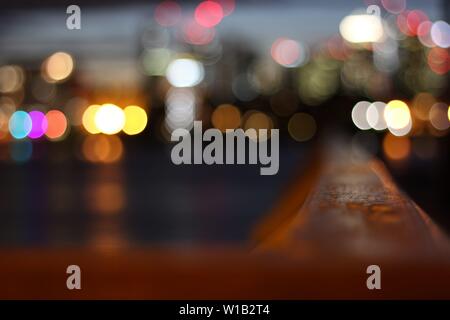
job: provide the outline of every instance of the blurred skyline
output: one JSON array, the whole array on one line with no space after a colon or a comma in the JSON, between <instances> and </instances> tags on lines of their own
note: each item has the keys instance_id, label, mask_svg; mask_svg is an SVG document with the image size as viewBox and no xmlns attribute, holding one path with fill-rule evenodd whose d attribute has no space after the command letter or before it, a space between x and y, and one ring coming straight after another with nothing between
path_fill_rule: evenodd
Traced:
<instances>
[{"instance_id":1,"label":"blurred skyline","mask_svg":"<svg viewBox=\"0 0 450 320\"><path fill-rule=\"evenodd\" d=\"M139 54L139 40L136 36L140 31L154 22L153 11L158 2L152 1L128 1L127 3L112 1L110 8L102 2L102 7L80 1L81 10L82 30L67 30L66 25L66 3L47 1L51 6L32 5L27 1L20 1L5 6L0 14L0 45L2 49L0 56L2 60L12 57L19 60L38 55L44 56L53 51L68 51L85 60L107 59L132 60ZM344 0L333 2L321 0L317 1L276 1L236 1L236 10L216 27L219 37L247 43L259 53L269 55L272 43L279 37L286 37L312 45L336 34L341 20L357 8L364 10L368 3L378 2L375 0ZM422 9L432 21L444 18L443 1L435 0L425 1L413 0L407 2L407 8ZM198 1L182 2L182 14L187 15L192 14ZM387 13L382 11L382 15Z\"/></svg>"}]
</instances>

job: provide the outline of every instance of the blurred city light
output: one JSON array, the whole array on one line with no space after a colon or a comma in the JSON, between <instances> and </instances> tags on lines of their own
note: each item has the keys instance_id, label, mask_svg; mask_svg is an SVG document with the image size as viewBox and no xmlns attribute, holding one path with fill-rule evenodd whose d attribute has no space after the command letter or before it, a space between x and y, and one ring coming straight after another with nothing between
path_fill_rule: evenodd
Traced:
<instances>
[{"instance_id":1,"label":"blurred city light","mask_svg":"<svg viewBox=\"0 0 450 320\"><path fill-rule=\"evenodd\" d=\"M282 68L271 60L269 59L261 59L254 62L250 67L248 73L247 78L253 90L258 93L266 95L271 95L275 93L280 90L282 79Z\"/></svg>"},{"instance_id":2,"label":"blurred city light","mask_svg":"<svg viewBox=\"0 0 450 320\"><path fill-rule=\"evenodd\" d=\"M371 126L369 123L367 119L367 112L369 108L371 105L371 103L367 101L359 101L359 102L355 104L352 110L351 115L352 120L355 126L362 130L367 130L371 128Z\"/></svg>"},{"instance_id":3,"label":"blurred city light","mask_svg":"<svg viewBox=\"0 0 450 320\"><path fill-rule=\"evenodd\" d=\"M219 3L212 1L204 1L199 4L195 10L195 19L197 23L204 27L209 28L213 27L220 23L224 16L222 7Z\"/></svg>"},{"instance_id":4,"label":"blurred city light","mask_svg":"<svg viewBox=\"0 0 450 320\"><path fill-rule=\"evenodd\" d=\"M95 122L95 120L96 114L101 105L93 104L95 105L90 105L84 112L82 118L82 122L83 126L86 130L88 132L92 134L96 134L100 132Z\"/></svg>"},{"instance_id":5,"label":"blurred city light","mask_svg":"<svg viewBox=\"0 0 450 320\"><path fill-rule=\"evenodd\" d=\"M403 101L397 100L393 100L388 103L384 111L384 116L386 120L388 127L396 129L400 129L406 127L411 120L410 113L408 106Z\"/></svg>"},{"instance_id":6,"label":"blurred city light","mask_svg":"<svg viewBox=\"0 0 450 320\"><path fill-rule=\"evenodd\" d=\"M128 135L135 135L141 133L145 128L147 124L147 114L144 109L138 106L127 106L124 110L125 119L125 123L123 129L124 132Z\"/></svg>"},{"instance_id":7,"label":"blurred city light","mask_svg":"<svg viewBox=\"0 0 450 320\"><path fill-rule=\"evenodd\" d=\"M166 109L165 124L166 127L170 132L178 128L182 128L189 129L193 126L193 121L195 120L196 112L196 98L195 93L192 89L188 88L171 88L168 92L166 97L165 108Z\"/></svg>"},{"instance_id":8,"label":"blurred city light","mask_svg":"<svg viewBox=\"0 0 450 320\"><path fill-rule=\"evenodd\" d=\"M154 49L149 49L144 52L141 58L142 63L145 73L150 76L164 76L166 72L167 67L172 59L173 52L166 48L156 48Z\"/></svg>"},{"instance_id":9,"label":"blurred city light","mask_svg":"<svg viewBox=\"0 0 450 320\"><path fill-rule=\"evenodd\" d=\"M384 111L386 107L386 104L378 101L371 104L370 105L367 110L366 115L368 124L374 129L377 130L383 130L387 129L387 124L384 118Z\"/></svg>"},{"instance_id":10,"label":"blurred city light","mask_svg":"<svg viewBox=\"0 0 450 320\"><path fill-rule=\"evenodd\" d=\"M224 104L217 107L212 114L211 121L214 127L224 132L228 129L234 129L239 127L241 123L241 113L237 107L230 104Z\"/></svg>"},{"instance_id":11,"label":"blurred city light","mask_svg":"<svg viewBox=\"0 0 450 320\"><path fill-rule=\"evenodd\" d=\"M47 118L48 125L47 129L45 133L48 138L52 140L57 140L63 137L67 131L68 127L67 124L67 120L65 116L61 111L57 110L50 110L46 115L46 120Z\"/></svg>"},{"instance_id":12,"label":"blurred city light","mask_svg":"<svg viewBox=\"0 0 450 320\"><path fill-rule=\"evenodd\" d=\"M259 137L259 129L264 129L269 130L274 128L274 124L272 119L269 116L262 112L254 110L249 110L243 117L243 127L246 132L246 134L250 139L255 140L262 141L261 139L270 139L270 132L268 131L267 137ZM249 129L255 129L255 131L246 131Z\"/></svg>"},{"instance_id":13,"label":"blurred city light","mask_svg":"<svg viewBox=\"0 0 450 320\"><path fill-rule=\"evenodd\" d=\"M32 111L28 113L30 117L32 122L32 126L31 130L28 135L28 137L32 139L36 139L42 137L46 132L48 128L48 122L46 116L40 111Z\"/></svg>"},{"instance_id":14,"label":"blurred city light","mask_svg":"<svg viewBox=\"0 0 450 320\"><path fill-rule=\"evenodd\" d=\"M300 66L306 63L308 58L308 53L304 46L298 42L294 40L286 38L278 38L273 44L271 48L271 55L274 60L279 64L285 67L291 68Z\"/></svg>"},{"instance_id":15,"label":"blurred city light","mask_svg":"<svg viewBox=\"0 0 450 320\"><path fill-rule=\"evenodd\" d=\"M353 15L350 15L344 18L341 22L339 28L341 34L344 39L350 42L355 43L377 42L382 40L384 36L383 26L381 20L378 16L365 14L357 14Z\"/></svg>"},{"instance_id":16,"label":"blurred city light","mask_svg":"<svg viewBox=\"0 0 450 320\"><path fill-rule=\"evenodd\" d=\"M440 20L441 21L437 21L432 25L431 30L431 37L434 43L438 46L442 48L449 48L450 46L450 26L447 22Z\"/></svg>"},{"instance_id":17,"label":"blurred city light","mask_svg":"<svg viewBox=\"0 0 450 320\"><path fill-rule=\"evenodd\" d=\"M68 78L71 74L74 67L74 63L73 59L70 54L63 52L57 52L52 55L45 60L42 66L42 75L45 80L49 82L58 82L63 81Z\"/></svg>"},{"instance_id":18,"label":"blurred city light","mask_svg":"<svg viewBox=\"0 0 450 320\"><path fill-rule=\"evenodd\" d=\"M198 23L193 19L188 19L184 24L182 28L183 36L184 39L187 43L195 45L206 45L212 42L215 37L216 33L215 28L208 28L203 26Z\"/></svg>"},{"instance_id":19,"label":"blurred city light","mask_svg":"<svg viewBox=\"0 0 450 320\"><path fill-rule=\"evenodd\" d=\"M429 50L427 62L431 70L437 74L442 75L446 74L450 69L450 59L448 51L445 49L437 47L436 47Z\"/></svg>"},{"instance_id":20,"label":"blurred city light","mask_svg":"<svg viewBox=\"0 0 450 320\"><path fill-rule=\"evenodd\" d=\"M417 30L417 35L419 40L422 44L423 45L430 48L435 46L436 45L432 38L431 33L432 26L433 24L432 22L427 20L428 21L423 21L419 26Z\"/></svg>"},{"instance_id":21,"label":"blurred city light","mask_svg":"<svg viewBox=\"0 0 450 320\"><path fill-rule=\"evenodd\" d=\"M168 67L166 73L167 80L175 87L192 87L198 84L203 80L204 74L204 70L203 65L199 62L192 59L183 58L181 59L177 59L171 62Z\"/></svg>"},{"instance_id":22,"label":"blurred city light","mask_svg":"<svg viewBox=\"0 0 450 320\"><path fill-rule=\"evenodd\" d=\"M25 75L22 68L18 66L12 65L8 65L0 67L0 93L10 93L18 91L22 86L25 80Z\"/></svg>"},{"instance_id":23,"label":"blurred city light","mask_svg":"<svg viewBox=\"0 0 450 320\"><path fill-rule=\"evenodd\" d=\"M446 130L450 127L450 123L448 119L448 108L447 104L443 103L437 103L433 105L429 111L429 119L432 126L438 130Z\"/></svg>"},{"instance_id":24,"label":"blurred city light","mask_svg":"<svg viewBox=\"0 0 450 320\"><path fill-rule=\"evenodd\" d=\"M421 92L416 95L413 100L412 105L412 110L416 118L417 118L422 121L428 121L429 117L429 111L434 103L436 102L436 99L430 94L425 92Z\"/></svg>"},{"instance_id":25,"label":"blurred city light","mask_svg":"<svg viewBox=\"0 0 450 320\"><path fill-rule=\"evenodd\" d=\"M389 131L393 134L397 136L402 136L408 134L412 127L412 121L410 112L409 108L406 103L400 100L393 100L388 102L384 110L384 117L388 127Z\"/></svg>"},{"instance_id":26,"label":"blurred city light","mask_svg":"<svg viewBox=\"0 0 450 320\"><path fill-rule=\"evenodd\" d=\"M14 112L9 120L9 130L12 136L17 139L21 139L24 138L31 132L32 128L32 121L30 116L27 112L23 111L18 111Z\"/></svg>"},{"instance_id":27,"label":"blurred city light","mask_svg":"<svg viewBox=\"0 0 450 320\"><path fill-rule=\"evenodd\" d=\"M414 36L418 35L418 30L420 25L425 22L429 21L427 16L423 11L419 10L411 10L413 11L408 11L406 18L406 23L408 30L409 30L408 35L414 35Z\"/></svg>"},{"instance_id":28,"label":"blurred city light","mask_svg":"<svg viewBox=\"0 0 450 320\"><path fill-rule=\"evenodd\" d=\"M98 109L95 114L94 121L97 128L100 132L109 135L115 134L119 132L124 128L125 122L125 115L123 110L119 107L113 104L102 104Z\"/></svg>"}]
</instances>

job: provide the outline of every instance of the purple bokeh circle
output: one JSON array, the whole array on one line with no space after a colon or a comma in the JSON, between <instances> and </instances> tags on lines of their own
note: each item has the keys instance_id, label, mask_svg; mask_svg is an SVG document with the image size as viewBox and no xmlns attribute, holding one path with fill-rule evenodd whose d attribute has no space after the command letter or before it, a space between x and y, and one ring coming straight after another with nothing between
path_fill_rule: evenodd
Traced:
<instances>
[{"instance_id":1,"label":"purple bokeh circle","mask_svg":"<svg viewBox=\"0 0 450 320\"><path fill-rule=\"evenodd\" d=\"M48 127L48 122L45 116L45 114L39 111L32 111L28 113L31 118L32 122L32 128L29 134L28 135L29 138L35 139L39 138L44 135Z\"/></svg>"}]
</instances>

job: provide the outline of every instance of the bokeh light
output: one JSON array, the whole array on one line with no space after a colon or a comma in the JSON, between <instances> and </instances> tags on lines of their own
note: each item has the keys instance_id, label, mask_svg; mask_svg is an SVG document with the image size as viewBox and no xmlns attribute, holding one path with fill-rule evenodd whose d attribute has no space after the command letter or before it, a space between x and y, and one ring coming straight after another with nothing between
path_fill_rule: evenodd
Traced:
<instances>
[{"instance_id":1,"label":"bokeh light","mask_svg":"<svg viewBox=\"0 0 450 320\"><path fill-rule=\"evenodd\" d=\"M415 35L413 34L408 26L408 17L409 11L406 10L396 16L396 22L397 26L401 33L402 33L407 36L411 36Z\"/></svg>"},{"instance_id":2,"label":"bokeh light","mask_svg":"<svg viewBox=\"0 0 450 320\"><path fill-rule=\"evenodd\" d=\"M415 117L420 120L423 121L428 121L429 119L429 111L434 104L436 103L436 98L435 100L434 96L429 93L425 92L422 92L417 94L414 98L412 102L412 111Z\"/></svg>"},{"instance_id":3,"label":"bokeh light","mask_svg":"<svg viewBox=\"0 0 450 320\"><path fill-rule=\"evenodd\" d=\"M341 22L339 28L341 34L344 39L350 42L355 43L377 42L382 40L384 36L383 27L380 18L374 15L362 14L356 15L351 15L344 18Z\"/></svg>"},{"instance_id":4,"label":"bokeh light","mask_svg":"<svg viewBox=\"0 0 450 320\"><path fill-rule=\"evenodd\" d=\"M124 110L125 118L125 122L123 130L127 135L135 135L141 133L145 128L147 124L147 114L144 109L138 106L132 106L127 106Z\"/></svg>"},{"instance_id":5,"label":"bokeh light","mask_svg":"<svg viewBox=\"0 0 450 320\"><path fill-rule=\"evenodd\" d=\"M423 21L419 26L417 30L417 35L420 42L425 46L430 48L435 46L435 44L431 36L431 30L433 23L430 21Z\"/></svg>"},{"instance_id":6,"label":"bokeh light","mask_svg":"<svg viewBox=\"0 0 450 320\"><path fill-rule=\"evenodd\" d=\"M124 128L125 122L125 115L123 110L119 107L113 104L104 104L96 111L94 121L96 126L100 132L106 134L110 135L115 134L119 132Z\"/></svg>"},{"instance_id":7,"label":"bokeh light","mask_svg":"<svg viewBox=\"0 0 450 320\"><path fill-rule=\"evenodd\" d=\"M30 117L32 122L32 126L31 130L28 135L28 137L32 139L36 139L42 137L45 133L47 130L48 126L48 122L46 117L44 113L40 111L32 111L28 113Z\"/></svg>"},{"instance_id":8,"label":"bokeh light","mask_svg":"<svg viewBox=\"0 0 450 320\"><path fill-rule=\"evenodd\" d=\"M384 117L388 126L389 127L395 129L401 129L407 127L409 122L411 121L411 117L409 109L406 103L400 100L394 100L389 102L388 103L384 111Z\"/></svg>"},{"instance_id":9,"label":"bokeh light","mask_svg":"<svg viewBox=\"0 0 450 320\"><path fill-rule=\"evenodd\" d=\"M411 132L412 128L412 120L410 120L405 127L400 128L396 128L390 127L388 125L388 130L394 135L399 137L408 135Z\"/></svg>"},{"instance_id":10,"label":"bokeh light","mask_svg":"<svg viewBox=\"0 0 450 320\"><path fill-rule=\"evenodd\" d=\"M17 104L16 103L11 97L5 96L1 96L0 99L0 108L4 114L8 116L8 117L12 115L16 109Z\"/></svg>"},{"instance_id":11,"label":"bokeh light","mask_svg":"<svg viewBox=\"0 0 450 320\"><path fill-rule=\"evenodd\" d=\"M14 138L19 139L25 138L30 132L32 129L32 122L31 118L27 112L23 111L17 111L12 114L12 115L9 121L9 129L10 133Z\"/></svg>"},{"instance_id":12,"label":"bokeh light","mask_svg":"<svg viewBox=\"0 0 450 320\"><path fill-rule=\"evenodd\" d=\"M196 114L196 96L193 90L189 88L171 88L168 92L166 96L165 107L166 114L165 119L165 126L169 132L178 128L182 128L189 129L193 126L193 122L195 118Z\"/></svg>"},{"instance_id":13,"label":"bokeh light","mask_svg":"<svg viewBox=\"0 0 450 320\"><path fill-rule=\"evenodd\" d=\"M71 74L74 68L74 63L73 59L71 55L65 52L57 52L52 55L45 60L43 64L43 77L46 81L51 82L58 82L66 80Z\"/></svg>"},{"instance_id":14,"label":"bokeh light","mask_svg":"<svg viewBox=\"0 0 450 320\"><path fill-rule=\"evenodd\" d=\"M224 132L228 129L234 129L239 127L241 122L241 114L238 108L232 105L228 104L224 104L217 107L214 111L211 117L211 121L214 127Z\"/></svg>"},{"instance_id":15,"label":"bokeh light","mask_svg":"<svg viewBox=\"0 0 450 320\"><path fill-rule=\"evenodd\" d=\"M440 20L442 21L437 21L432 25L431 30L431 37L434 43L440 47L443 48L449 48L450 46L450 26L447 22Z\"/></svg>"},{"instance_id":16,"label":"bokeh light","mask_svg":"<svg viewBox=\"0 0 450 320\"><path fill-rule=\"evenodd\" d=\"M210 28L215 26L220 23L224 16L222 7L219 3L212 1L204 1L199 4L195 10L195 19L197 23L204 27Z\"/></svg>"},{"instance_id":17,"label":"bokeh light","mask_svg":"<svg viewBox=\"0 0 450 320\"><path fill-rule=\"evenodd\" d=\"M183 38L187 43L195 45L207 45L213 41L216 33L214 28L208 28L204 27L199 24L193 19L188 19L184 24L182 28Z\"/></svg>"},{"instance_id":18,"label":"bokeh light","mask_svg":"<svg viewBox=\"0 0 450 320\"><path fill-rule=\"evenodd\" d=\"M450 69L450 57L448 51L445 49L437 47L436 47L429 50L427 62L431 70L437 74L442 75L446 74Z\"/></svg>"},{"instance_id":19,"label":"bokeh light","mask_svg":"<svg viewBox=\"0 0 450 320\"><path fill-rule=\"evenodd\" d=\"M164 76L166 72L167 67L172 59L173 52L171 50L164 48L156 48L152 49L149 49L144 52L141 58L142 65L145 73L150 76Z\"/></svg>"},{"instance_id":20,"label":"bokeh light","mask_svg":"<svg viewBox=\"0 0 450 320\"><path fill-rule=\"evenodd\" d=\"M368 108L366 114L368 124L374 129L377 130L384 130L387 128L387 124L384 118L384 112L386 105L385 103L377 101L377 102L372 103Z\"/></svg>"},{"instance_id":21,"label":"bokeh light","mask_svg":"<svg viewBox=\"0 0 450 320\"><path fill-rule=\"evenodd\" d=\"M204 74L204 70L203 65L199 62L195 60L186 58L176 59L170 63L167 69L166 76L169 83L175 87L192 87L198 84L203 80Z\"/></svg>"},{"instance_id":22,"label":"bokeh light","mask_svg":"<svg viewBox=\"0 0 450 320\"><path fill-rule=\"evenodd\" d=\"M368 108L370 107L371 103L367 101L358 101L354 106L351 113L351 117L353 122L356 127L362 130L367 130L371 128L371 127L367 120L367 116L366 116Z\"/></svg>"},{"instance_id":23,"label":"bokeh light","mask_svg":"<svg viewBox=\"0 0 450 320\"><path fill-rule=\"evenodd\" d=\"M97 127L95 121L95 116L97 112L100 107L100 105L94 104L95 105L90 105L84 112L82 118L82 122L83 126L86 130L88 132L92 134L96 134L100 132L100 131Z\"/></svg>"},{"instance_id":24,"label":"bokeh light","mask_svg":"<svg viewBox=\"0 0 450 320\"><path fill-rule=\"evenodd\" d=\"M67 130L67 120L65 116L62 111L56 110L50 110L46 115L48 125L47 129L45 133L48 138L52 140L57 140L63 137L65 134Z\"/></svg>"},{"instance_id":25,"label":"bokeh light","mask_svg":"<svg viewBox=\"0 0 450 320\"><path fill-rule=\"evenodd\" d=\"M254 110L249 110L244 116L243 122L244 122L243 126L244 130L252 129L256 129L256 134L252 132L246 132L246 135L251 139L256 141L257 140L262 141L270 138L270 131L273 127L273 121L269 116L262 112ZM259 129L264 129L268 130L267 133L267 137L259 136Z\"/></svg>"},{"instance_id":26,"label":"bokeh light","mask_svg":"<svg viewBox=\"0 0 450 320\"><path fill-rule=\"evenodd\" d=\"M337 62L322 56L313 60L313 61L302 68L299 73L298 86L298 91L300 98L305 104L314 106L322 104L336 93L339 87L340 76L342 78L346 77L341 74L341 70Z\"/></svg>"},{"instance_id":27,"label":"bokeh light","mask_svg":"<svg viewBox=\"0 0 450 320\"><path fill-rule=\"evenodd\" d=\"M266 59L260 59L251 65L249 70L248 79L250 84L255 91L262 94L269 95L274 94L280 90L282 83L282 68L272 60Z\"/></svg>"},{"instance_id":28,"label":"bokeh light","mask_svg":"<svg viewBox=\"0 0 450 320\"><path fill-rule=\"evenodd\" d=\"M304 64L307 60L307 53L304 47L300 45L300 43L294 40L286 38L279 38L272 44L271 51L271 55L274 60L279 64L285 67L296 67Z\"/></svg>"},{"instance_id":29,"label":"bokeh light","mask_svg":"<svg viewBox=\"0 0 450 320\"><path fill-rule=\"evenodd\" d=\"M406 21L407 27L409 31L409 35L417 35L418 33L418 29L421 24L426 21L428 21L428 17L427 16L423 11L419 10L411 10L413 11L409 11L406 17Z\"/></svg>"},{"instance_id":30,"label":"bokeh light","mask_svg":"<svg viewBox=\"0 0 450 320\"><path fill-rule=\"evenodd\" d=\"M443 103L435 103L431 108L429 112L429 118L430 122L434 128L441 131L446 130L450 127L450 122L448 118L448 108L447 104Z\"/></svg>"},{"instance_id":31,"label":"bokeh light","mask_svg":"<svg viewBox=\"0 0 450 320\"><path fill-rule=\"evenodd\" d=\"M22 68L18 66L12 65L9 65L0 67L0 93L12 93L18 91L22 87L25 80L25 74Z\"/></svg>"}]
</instances>

